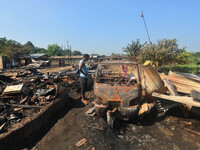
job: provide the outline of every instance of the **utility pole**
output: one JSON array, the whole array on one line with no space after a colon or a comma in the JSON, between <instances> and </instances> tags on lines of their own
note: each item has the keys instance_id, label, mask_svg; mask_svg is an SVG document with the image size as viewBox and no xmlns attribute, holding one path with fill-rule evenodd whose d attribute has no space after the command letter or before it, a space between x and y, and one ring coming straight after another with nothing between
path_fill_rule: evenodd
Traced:
<instances>
[{"instance_id":1,"label":"utility pole","mask_svg":"<svg viewBox=\"0 0 200 150\"><path fill-rule=\"evenodd\" d=\"M69 51L69 41L67 41L67 48Z\"/></svg>"},{"instance_id":2,"label":"utility pole","mask_svg":"<svg viewBox=\"0 0 200 150\"><path fill-rule=\"evenodd\" d=\"M143 14L143 10L141 13L141 16L143 19L145 27L148 37L150 43L152 46L152 43L150 39L149 33L146 25L145 19Z\"/></svg>"},{"instance_id":3,"label":"utility pole","mask_svg":"<svg viewBox=\"0 0 200 150\"><path fill-rule=\"evenodd\" d=\"M66 55L65 51L66 53L65 48L65 44L64 47L63 51L64 55L64 66L65 64L65 53Z\"/></svg>"},{"instance_id":4,"label":"utility pole","mask_svg":"<svg viewBox=\"0 0 200 150\"><path fill-rule=\"evenodd\" d=\"M64 53L63 45L61 45L62 51L62 55L63 57Z\"/></svg>"},{"instance_id":5,"label":"utility pole","mask_svg":"<svg viewBox=\"0 0 200 150\"><path fill-rule=\"evenodd\" d=\"M71 63L72 65L72 57L71 59L72 55L71 46L70 44L70 53Z\"/></svg>"},{"instance_id":6,"label":"utility pole","mask_svg":"<svg viewBox=\"0 0 200 150\"><path fill-rule=\"evenodd\" d=\"M69 41L67 41L67 45L68 57L68 64L69 62Z\"/></svg>"}]
</instances>

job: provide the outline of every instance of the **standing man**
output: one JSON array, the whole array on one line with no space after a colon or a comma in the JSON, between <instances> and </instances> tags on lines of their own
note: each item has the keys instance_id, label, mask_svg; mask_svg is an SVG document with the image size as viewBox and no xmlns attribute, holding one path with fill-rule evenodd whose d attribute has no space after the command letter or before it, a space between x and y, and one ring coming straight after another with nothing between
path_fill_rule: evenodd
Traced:
<instances>
[{"instance_id":1,"label":"standing man","mask_svg":"<svg viewBox=\"0 0 200 150\"><path fill-rule=\"evenodd\" d=\"M87 88L88 71L88 68L87 70L85 62L89 60L89 55L87 54L86 53L83 57L83 58L79 63L80 78L81 88L81 92L82 102L85 104L87 104L87 102L85 98L85 92Z\"/></svg>"}]
</instances>

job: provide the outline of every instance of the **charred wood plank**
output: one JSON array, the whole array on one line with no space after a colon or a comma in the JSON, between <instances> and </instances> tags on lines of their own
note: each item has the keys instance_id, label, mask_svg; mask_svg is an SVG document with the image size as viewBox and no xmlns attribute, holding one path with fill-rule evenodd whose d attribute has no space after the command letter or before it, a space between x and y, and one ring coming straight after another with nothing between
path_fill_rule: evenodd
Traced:
<instances>
[{"instance_id":1,"label":"charred wood plank","mask_svg":"<svg viewBox=\"0 0 200 150\"><path fill-rule=\"evenodd\" d=\"M200 107L200 102L193 101L195 100L191 97L181 96L170 96L154 92L152 94L153 98L154 97L163 99L172 101L180 103L194 106L199 107Z\"/></svg>"}]
</instances>

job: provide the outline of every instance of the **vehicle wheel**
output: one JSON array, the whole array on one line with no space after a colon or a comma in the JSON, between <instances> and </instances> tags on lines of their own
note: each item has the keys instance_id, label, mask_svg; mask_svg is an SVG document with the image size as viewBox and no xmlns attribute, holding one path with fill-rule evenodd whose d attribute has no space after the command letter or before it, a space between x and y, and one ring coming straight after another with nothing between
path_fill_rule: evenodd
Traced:
<instances>
[{"instance_id":1,"label":"vehicle wheel","mask_svg":"<svg viewBox=\"0 0 200 150\"><path fill-rule=\"evenodd\" d=\"M111 116L109 121L108 122L108 126L112 129L116 130L120 128L121 124L120 119L115 116Z\"/></svg>"}]
</instances>

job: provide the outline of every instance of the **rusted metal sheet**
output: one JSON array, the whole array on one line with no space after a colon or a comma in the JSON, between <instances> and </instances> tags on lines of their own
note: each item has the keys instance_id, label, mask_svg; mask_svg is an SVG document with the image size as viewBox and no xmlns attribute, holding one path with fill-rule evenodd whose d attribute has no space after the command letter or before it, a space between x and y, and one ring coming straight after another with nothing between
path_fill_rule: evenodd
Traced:
<instances>
[{"instance_id":1,"label":"rusted metal sheet","mask_svg":"<svg viewBox=\"0 0 200 150\"><path fill-rule=\"evenodd\" d=\"M151 65L148 65L144 66L140 65L139 68L141 80L141 84L143 89L149 94L151 94L153 92L164 93L165 91L164 84L159 75ZM134 75L136 76L137 80L139 80L139 76L136 70L135 71Z\"/></svg>"}]
</instances>

